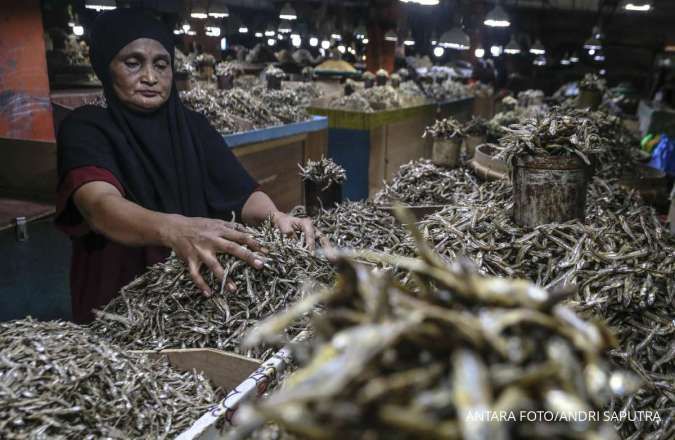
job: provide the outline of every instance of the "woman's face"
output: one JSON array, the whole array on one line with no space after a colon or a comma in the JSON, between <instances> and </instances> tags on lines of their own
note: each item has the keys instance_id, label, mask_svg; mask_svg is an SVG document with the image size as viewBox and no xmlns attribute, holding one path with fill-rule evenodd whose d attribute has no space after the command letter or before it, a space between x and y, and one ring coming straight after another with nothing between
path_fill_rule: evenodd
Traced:
<instances>
[{"instance_id":1,"label":"woman's face","mask_svg":"<svg viewBox=\"0 0 675 440\"><path fill-rule=\"evenodd\" d=\"M151 112L162 106L170 97L173 76L170 55L158 41L147 38L141 38L133 41L123 48L112 60L110 66L113 90L122 103L131 109L142 112Z\"/></svg>"}]
</instances>

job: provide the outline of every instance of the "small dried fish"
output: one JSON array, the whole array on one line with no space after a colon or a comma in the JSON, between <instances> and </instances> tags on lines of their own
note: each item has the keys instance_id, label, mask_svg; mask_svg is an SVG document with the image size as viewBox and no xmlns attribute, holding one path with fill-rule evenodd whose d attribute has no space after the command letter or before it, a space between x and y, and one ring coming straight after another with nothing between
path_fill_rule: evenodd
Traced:
<instances>
[{"instance_id":1,"label":"small dried fish","mask_svg":"<svg viewBox=\"0 0 675 440\"><path fill-rule=\"evenodd\" d=\"M436 139L443 139L447 140L452 139L462 139L465 135L463 131L463 125L458 121L452 118L445 118L447 119L436 120L433 125L426 127L422 137L424 138L429 137Z\"/></svg>"},{"instance_id":2,"label":"small dried fish","mask_svg":"<svg viewBox=\"0 0 675 440\"><path fill-rule=\"evenodd\" d=\"M214 403L224 395L223 391L214 389L202 375L191 372L182 373L172 369L165 359L152 360L147 355L127 353L71 323L57 321L40 322L29 319L0 323L0 431L3 439L48 438L152 438L156 439L173 438L186 429Z\"/></svg>"},{"instance_id":3,"label":"small dried fish","mask_svg":"<svg viewBox=\"0 0 675 440\"><path fill-rule=\"evenodd\" d=\"M332 159L323 157L319 160L315 161L308 159L304 168L299 163L300 173L301 177L305 180L313 182L318 185L323 186L325 190L333 184L341 184L345 182L347 178L346 172L344 168L335 163Z\"/></svg>"}]
</instances>

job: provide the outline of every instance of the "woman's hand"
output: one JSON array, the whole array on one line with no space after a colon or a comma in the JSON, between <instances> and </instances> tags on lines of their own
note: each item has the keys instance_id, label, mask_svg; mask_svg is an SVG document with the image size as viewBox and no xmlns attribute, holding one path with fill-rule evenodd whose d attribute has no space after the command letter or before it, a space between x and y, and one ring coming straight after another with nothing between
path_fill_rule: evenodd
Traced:
<instances>
[{"instance_id":1,"label":"woman's hand","mask_svg":"<svg viewBox=\"0 0 675 440\"><path fill-rule=\"evenodd\" d=\"M292 236L298 231L303 232L305 236L305 239L308 249L313 251L315 247L316 232L312 220L308 218L298 218L278 211L273 213L271 217L273 224L284 234L288 236Z\"/></svg>"},{"instance_id":2,"label":"woman's hand","mask_svg":"<svg viewBox=\"0 0 675 440\"><path fill-rule=\"evenodd\" d=\"M263 258L253 253L262 251L258 242L251 236L237 229L237 225L220 220L201 218L190 218L179 215L170 215L163 234L163 242L175 252L187 265L191 276L196 286L203 292L205 296L210 297L213 293L201 275L200 270L201 266L205 265L222 281L225 275L224 270L217 258L217 253L226 253L242 260L254 268L261 269L264 263ZM225 285L229 291L234 292L237 288L233 281L228 279Z\"/></svg>"}]
</instances>

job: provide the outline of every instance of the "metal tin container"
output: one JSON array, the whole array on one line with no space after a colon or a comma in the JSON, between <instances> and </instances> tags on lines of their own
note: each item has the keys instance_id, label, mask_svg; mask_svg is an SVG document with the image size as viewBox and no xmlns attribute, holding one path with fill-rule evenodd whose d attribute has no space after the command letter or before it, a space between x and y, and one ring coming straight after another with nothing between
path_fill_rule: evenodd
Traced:
<instances>
[{"instance_id":1,"label":"metal tin container","mask_svg":"<svg viewBox=\"0 0 675 440\"><path fill-rule=\"evenodd\" d=\"M311 216L315 216L319 214L322 208L327 209L333 208L343 201L342 191L342 184L331 184L327 189L313 181L305 180L305 206L307 214Z\"/></svg>"},{"instance_id":2,"label":"metal tin container","mask_svg":"<svg viewBox=\"0 0 675 440\"><path fill-rule=\"evenodd\" d=\"M456 168L459 164L460 153L462 144L462 139L435 139L432 148L432 162L436 165L449 168Z\"/></svg>"},{"instance_id":3,"label":"metal tin container","mask_svg":"<svg viewBox=\"0 0 675 440\"><path fill-rule=\"evenodd\" d=\"M584 221L587 190L590 174L589 169L580 158L573 157L528 157L516 159L513 172L514 221L521 226L532 228L543 224L560 223L575 219Z\"/></svg>"},{"instance_id":4,"label":"metal tin container","mask_svg":"<svg viewBox=\"0 0 675 440\"><path fill-rule=\"evenodd\" d=\"M470 165L474 170L478 177L484 180L508 180L509 178L507 165L505 161L497 159L494 157L499 151L497 145L485 143L480 145L476 148L474 156L470 163Z\"/></svg>"}]
</instances>

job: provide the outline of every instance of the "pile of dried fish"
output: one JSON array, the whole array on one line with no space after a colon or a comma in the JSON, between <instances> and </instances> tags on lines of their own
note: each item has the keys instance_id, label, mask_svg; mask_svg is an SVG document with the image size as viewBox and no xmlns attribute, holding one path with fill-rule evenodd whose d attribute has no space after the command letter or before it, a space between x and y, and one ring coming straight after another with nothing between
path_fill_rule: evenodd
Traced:
<instances>
[{"instance_id":1,"label":"pile of dried fish","mask_svg":"<svg viewBox=\"0 0 675 440\"><path fill-rule=\"evenodd\" d=\"M326 189L333 184L341 184L345 182L347 178L346 170L329 158L322 157L319 161L315 161L308 159L304 168L299 163L300 173L301 177L305 180L310 181L322 186Z\"/></svg>"},{"instance_id":2,"label":"pile of dried fish","mask_svg":"<svg viewBox=\"0 0 675 440\"><path fill-rule=\"evenodd\" d=\"M251 89L251 94L259 99L264 107L272 114L284 123L290 123L302 121L310 119L310 117L306 110L307 105L301 101L301 97L293 90L287 89L275 90L271 90L263 86L259 86Z\"/></svg>"},{"instance_id":3,"label":"pile of dried fish","mask_svg":"<svg viewBox=\"0 0 675 440\"><path fill-rule=\"evenodd\" d=\"M312 82L302 82L290 83L284 83L284 87L293 91L297 95L298 104L301 108L305 108L311 105L315 100L323 95L321 88Z\"/></svg>"},{"instance_id":4,"label":"pile of dried fish","mask_svg":"<svg viewBox=\"0 0 675 440\"><path fill-rule=\"evenodd\" d=\"M215 67L215 71L217 76L229 75L233 77L236 77L243 73L242 67L239 63L231 62L226 62L220 61L222 62L217 63Z\"/></svg>"},{"instance_id":5,"label":"pile of dried fish","mask_svg":"<svg viewBox=\"0 0 675 440\"><path fill-rule=\"evenodd\" d=\"M526 438L617 438L612 426L603 420L582 420L579 413L597 412L615 396L625 396L639 386L639 380L631 374L610 369L605 352L615 343L611 334L602 324L585 321L560 302L571 292L548 292L525 281L479 277L470 265L460 262L450 265L431 251L416 232L419 259L364 252L355 253L371 262L397 268L399 282L388 273L378 273L343 257L339 281L334 289L320 291L281 315L261 324L245 341L252 344L276 337L277 332L318 304L324 305L323 312L312 320L313 339L302 349L309 352L302 368L286 380L283 388L249 410L233 438L244 438L268 421L301 438L466 438L487 439Z\"/></svg>"},{"instance_id":6,"label":"pile of dried fish","mask_svg":"<svg viewBox=\"0 0 675 440\"><path fill-rule=\"evenodd\" d=\"M149 349L207 347L235 352L262 359L268 354L263 347L257 351L242 353L240 343L243 334L260 320L282 310L300 297L304 280L311 279L317 282L331 282L333 275L332 266L323 258L317 257L303 246L302 237L295 239L285 237L275 228L268 224L260 228L247 230L261 245L269 250L268 261L263 269L259 271L249 267L243 261L228 255L218 257L227 275L238 285L238 292L234 294L223 291L224 285L206 268L202 269L204 278L215 293L212 298L205 298L192 280L183 262L175 257L151 267L146 273L121 290L121 294L106 306L91 325L92 330L101 336L129 349ZM292 335L299 333L303 328L291 330Z\"/></svg>"},{"instance_id":7,"label":"pile of dried fish","mask_svg":"<svg viewBox=\"0 0 675 440\"><path fill-rule=\"evenodd\" d=\"M351 111L355 111L367 113L371 113L374 112L373 108L365 97L360 93L353 93L350 95L344 96L331 100L330 107Z\"/></svg>"},{"instance_id":8,"label":"pile of dried fish","mask_svg":"<svg viewBox=\"0 0 675 440\"><path fill-rule=\"evenodd\" d=\"M216 62L216 60L214 56L208 53L202 53L198 55L197 55L195 59L195 64L198 66L215 66Z\"/></svg>"},{"instance_id":9,"label":"pile of dried fish","mask_svg":"<svg viewBox=\"0 0 675 440\"><path fill-rule=\"evenodd\" d=\"M0 432L3 439L48 438L172 438L186 429L215 402L222 397L201 374L176 372L163 359L151 360L146 355L126 353L73 324L64 322L39 322L29 319L0 323Z\"/></svg>"},{"instance_id":10,"label":"pile of dried fish","mask_svg":"<svg viewBox=\"0 0 675 440\"><path fill-rule=\"evenodd\" d=\"M462 167L451 169L437 166L427 159L415 160L401 166L396 176L374 196L374 203L384 205L390 205L395 201L413 206L432 205L441 205L452 204L459 200L479 194L479 183L475 176L468 170Z\"/></svg>"},{"instance_id":11,"label":"pile of dried fish","mask_svg":"<svg viewBox=\"0 0 675 440\"><path fill-rule=\"evenodd\" d=\"M446 119L436 120L433 125L426 127L422 137L425 138L430 137L434 139L442 139L444 140L457 139L461 140L465 136L462 124L458 121L452 118L444 118Z\"/></svg>"},{"instance_id":12,"label":"pile of dried fish","mask_svg":"<svg viewBox=\"0 0 675 440\"><path fill-rule=\"evenodd\" d=\"M515 124L506 129L507 134L499 140L503 149L498 156L510 163L517 157L530 156L579 156L587 165L591 165L590 155L602 152L602 140L595 125L587 119L583 119L563 112L559 109L554 109L541 118L533 118L519 124Z\"/></svg>"},{"instance_id":13,"label":"pile of dried fish","mask_svg":"<svg viewBox=\"0 0 675 440\"><path fill-rule=\"evenodd\" d=\"M519 106L523 107L543 105L544 95L544 91L540 90L529 89L519 92L517 96Z\"/></svg>"},{"instance_id":14,"label":"pile of dried fish","mask_svg":"<svg viewBox=\"0 0 675 440\"><path fill-rule=\"evenodd\" d=\"M263 74L265 78L284 78L285 74L283 70L274 66L270 65L264 70Z\"/></svg>"},{"instance_id":15,"label":"pile of dried fish","mask_svg":"<svg viewBox=\"0 0 675 440\"><path fill-rule=\"evenodd\" d=\"M225 134L269 127L288 123L297 122L309 119L305 106L298 94L291 90L268 90L260 85L250 89L250 92L240 87L236 87L230 90L219 90L215 91L198 86L189 91L181 92L181 98L188 107L206 116L218 131Z\"/></svg>"},{"instance_id":16,"label":"pile of dried fish","mask_svg":"<svg viewBox=\"0 0 675 440\"><path fill-rule=\"evenodd\" d=\"M463 132L468 136L482 137L486 137L488 133L488 121L481 117L474 116L471 120L466 123L463 128Z\"/></svg>"},{"instance_id":17,"label":"pile of dried fish","mask_svg":"<svg viewBox=\"0 0 675 440\"><path fill-rule=\"evenodd\" d=\"M377 86L359 91L369 103L371 108L375 111L387 110L402 107L402 103L398 92L392 87L387 85L385 86Z\"/></svg>"},{"instance_id":18,"label":"pile of dried fish","mask_svg":"<svg viewBox=\"0 0 675 440\"><path fill-rule=\"evenodd\" d=\"M466 98L471 96L471 93L467 86L457 81L451 79L447 79L439 83L435 81L425 85L425 94L438 103L451 101Z\"/></svg>"},{"instance_id":19,"label":"pile of dried fish","mask_svg":"<svg viewBox=\"0 0 675 440\"><path fill-rule=\"evenodd\" d=\"M340 204L333 209L321 211L314 221L315 225L330 242L334 246L340 248L365 249L375 249L385 252L408 255L411 253L411 248L406 236L405 231L388 211L369 202L357 202L349 201Z\"/></svg>"},{"instance_id":20,"label":"pile of dried fish","mask_svg":"<svg viewBox=\"0 0 675 440\"><path fill-rule=\"evenodd\" d=\"M606 81L595 74L590 73L585 75L583 79L579 83L579 88L582 90L588 90L593 91L604 92L607 88Z\"/></svg>"},{"instance_id":21,"label":"pile of dried fish","mask_svg":"<svg viewBox=\"0 0 675 440\"><path fill-rule=\"evenodd\" d=\"M469 93L473 96L477 98L486 98L494 96L494 88L486 83L476 82L469 86Z\"/></svg>"},{"instance_id":22,"label":"pile of dried fish","mask_svg":"<svg viewBox=\"0 0 675 440\"><path fill-rule=\"evenodd\" d=\"M654 433L654 439L669 439L674 431L672 404L675 388L672 378L675 373L675 349L672 343L675 329L672 318L675 309L675 239L661 226L652 210L614 184L609 184L596 178L590 186L586 224L575 221L560 224L544 225L531 230L522 229L511 220L512 201L510 184L493 181L481 186L482 198L461 198L454 205L424 219L420 224L425 236L432 240L437 251L449 258L468 257L486 274L529 279L546 288L575 285L579 286L578 307L608 321L619 336L619 348L612 353L617 364L638 374L647 384L636 396L628 399L625 404L628 410L659 410L663 423L626 422L621 425L625 437L642 438L647 432Z\"/></svg>"}]
</instances>

